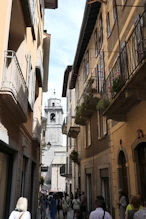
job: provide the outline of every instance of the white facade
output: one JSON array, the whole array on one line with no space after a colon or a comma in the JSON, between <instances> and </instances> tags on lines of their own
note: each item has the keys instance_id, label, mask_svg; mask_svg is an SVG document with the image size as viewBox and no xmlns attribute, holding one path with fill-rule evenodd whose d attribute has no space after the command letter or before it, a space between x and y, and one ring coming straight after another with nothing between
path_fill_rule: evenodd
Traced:
<instances>
[{"instance_id":1,"label":"white facade","mask_svg":"<svg viewBox=\"0 0 146 219\"><path fill-rule=\"evenodd\" d=\"M52 182L51 188L54 190L66 191L65 190L65 177L60 176L60 167L64 164L66 163L66 147L60 147L55 150L55 154L52 164L52 178L51 182Z\"/></svg>"}]
</instances>

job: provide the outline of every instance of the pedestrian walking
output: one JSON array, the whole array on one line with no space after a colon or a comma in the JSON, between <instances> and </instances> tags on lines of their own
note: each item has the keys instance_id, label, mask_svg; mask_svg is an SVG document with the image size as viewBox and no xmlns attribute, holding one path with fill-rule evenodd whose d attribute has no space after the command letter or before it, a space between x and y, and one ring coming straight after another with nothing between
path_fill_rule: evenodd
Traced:
<instances>
[{"instance_id":1,"label":"pedestrian walking","mask_svg":"<svg viewBox=\"0 0 146 219\"><path fill-rule=\"evenodd\" d=\"M134 219L146 219L146 201L144 201L144 207L140 210L137 211L134 215Z\"/></svg>"},{"instance_id":2,"label":"pedestrian walking","mask_svg":"<svg viewBox=\"0 0 146 219\"><path fill-rule=\"evenodd\" d=\"M65 195L62 200L62 206L63 214L64 218L67 218L67 213L69 209L70 203L70 201L67 193L65 193Z\"/></svg>"},{"instance_id":3,"label":"pedestrian walking","mask_svg":"<svg viewBox=\"0 0 146 219\"><path fill-rule=\"evenodd\" d=\"M78 195L76 193L75 197L72 202L73 206L73 212L74 210L73 219L74 219L74 217L78 218L80 211L80 202L81 204L79 197L78 199Z\"/></svg>"},{"instance_id":4,"label":"pedestrian walking","mask_svg":"<svg viewBox=\"0 0 146 219\"><path fill-rule=\"evenodd\" d=\"M137 211L142 209L144 207L142 206L141 205L141 201L137 196L133 196L131 199L130 204L129 203L126 209L125 218L126 219L133 219L134 217L135 212L137 212Z\"/></svg>"},{"instance_id":5,"label":"pedestrian walking","mask_svg":"<svg viewBox=\"0 0 146 219\"><path fill-rule=\"evenodd\" d=\"M102 208L102 201L98 199L95 201L95 207L96 209L90 213L89 219L112 219L111 215L106 211L105 212Z\"/></svg>"},{"instance_id":6,"label":"pedestrian walking","mask_svg":"<svg viewBox=\"0 0 146 219\"><path fill-rule=\"evenodd\" d=\"M31 215L29 211L27 211L28 203L28 202L27 198L23 197L20 197L17 202L15 210L13 211L12 212L9 217L9 219L31 219Z\"/></svg>"},{"instance_id":7,"label":"pedestrian walking","mask_svg":"<svg viewBox=\"0 0 146 219\"><path fill-rule=\"evenodd\" d=\"M56 198L56 194L53 194L53 197L51 201L51 210L50 208L51 212L51 218L54 219L55 219L56 215L57 207Z\"/></svg>"},{"instance_id":8,"label":"pedestrian walking","mask_svg":"<svg viewBox=\"0 0 146 219\"><path fill-rule=\"evenodd\" d=\"M105 211L107 211L105 200L103 196L101 195L100 195L95 198L99 199L102 203L102 209Z\"/></svg>"},{"instance_id":9,"label":"pedestrian walking","mask_svg":"<svg viewBox=\"0 0 146 219\"><path fill-rule=\"evenodd\" d=\"M56 202L57 204L57 209L58 217L60 217L60 211L62 208L62 201L58 193Z\"/></svg>"},{"instance_id":10,"label":"pedestrian walking","mask_svg":"<svg viewBox=\"0 0 146 219\"><path fill-rule=\"evenodd\" d=\"M119 191L119 204L118 202L119 209L120 219L125 219L125 213L126 209L128 202L127 204L127 199L125 194L123 190L121 188Z\"/></svg>"},{"instance_id":11,"label":"pedestrian walking","mask_svg":"<svg viewBox=\"0 0 146 219\"><path fill-rule=\"evenodd\" d=\"M86 218L87 204L87 198L84 192L82 192L81 199L81 204L80 209L82 217L84 219Z\"/></svg>"}]
</instances>

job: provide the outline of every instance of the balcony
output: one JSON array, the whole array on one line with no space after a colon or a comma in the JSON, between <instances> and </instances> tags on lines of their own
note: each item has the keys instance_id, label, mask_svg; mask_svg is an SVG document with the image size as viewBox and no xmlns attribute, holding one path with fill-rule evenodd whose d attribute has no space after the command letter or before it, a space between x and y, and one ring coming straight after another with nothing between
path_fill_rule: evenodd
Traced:
<instances>
[{"instance_id":1,"label":"balcony","mask_svg":"<svg viewBox=\"0 0 146 219\"><path fill-rule=\"evenodd\" d=\"M21 1L22 9L24 17L24 19L26 27L31 27L32 29L33 38L35 39L34 27L35 19L35 11L36 7L35 2L34 0L19 0Z\"/></svg>"},{"instance_id":2,"label":"balcony","mask_svg":"<svg viewBox=\"0 0 146 219\"><path fill-rule=\"evenodd\" d=\"M35 15L35 5L34 0L21 0L22 8L22 9L24 16L25 23L27 27L32 27L34 25Z\"/></svg>"},{"instance_id":3,"label":"balcony","mask_svg":"<svg viewBox=\"0 0 146 219\"><path fill-rule=\"evenodd\" d=\"M99 101L101 97L99 91L99 85L98 87L99 82L98 81L95 77L91 76L87 81L84 88L83 92L80 99L78 101L76 109L75 123L81 125L85 125L87 121L90 117L96 110L96 106L98 101Z\"/></svg>"},{"instance_id":4,"label":"balcony","mask_svg":"<svg viewBox=\"0 0 146 219\"><path fill-rule=\"evenodd\" d=\"M80 132L80 127L76 126L70 126L68 133L68 137L75 138L77 137Z\"/></svg>"},{"instance_id":5,"label":"balcony","mask_svg":"<svg viewBox=\"0 0 146 219\"><path fill-rule=\"evenodd\" d=\"M68 135L67 134L67 124L66 117L63 122L62 129L62 134Z\"/></svg>"},{"instance_id":6,"label":"balcony","mask_svg":"<svg viewBox=\"0 0 146 219\"><path fill-rule=\"evenodd\" d=\"M43 78L44 74L43 63L41 55L41 51L39 50L37 50L36 63L36 75L38 79L39 88L40 87L44 86L43 85Z\"/></svg>"},{"instance_id":7,"label":"balcony","mask_svg":"<svg viewBox=\"0 0 146 219\"><path fill-rule=\"evenodd\" d=\"M40 143L40 139L41 129L41 125L39 123L38 119L36 118L33 119L33 124L32 137L34 141L36 141Z\"/></svg>"},{"instance_id":8,"label":"balcony","mask_svg":"<svg viewBox=\"0 0 146 219\"><path fill-rule=\"evenodd\" d=\"M137 23L134 28L133 31L123 47L109 75L104 83L102 92L103 96L109 99L109 104L102 114L107 116L107 118L112 119L116 121L126 121L127 117L127 113L136 105L141 101L146 100L146 73L145 75L146 69L146 26L145 24L146 10L142 15Z\"/></svg>"},{"instance_id":9,"label":"balcony","mask_svg":"<svg viewBox=\"0 0 146 219\"><path fill-rule=\"evenodd\" d=\"M45 4L45 8L52 9L56 9L58 6L58 0L44 0Z\"/></svg>"},{"instance_id":10,"label":"balcony","mask_svg":"<svg viewBox=\"0 0 146 219\"><path fill-rule=\"evenodd\" d=\"M2 83L0 89L0 97L3 104L8 110L11 116L19 123L25 123L27 120L27 116L28 96L28 92L24 78L18 60L14 51L8 50L9 51L5 51L4 58L4 68L2 78Z\"/></svg>"}]
</instances>

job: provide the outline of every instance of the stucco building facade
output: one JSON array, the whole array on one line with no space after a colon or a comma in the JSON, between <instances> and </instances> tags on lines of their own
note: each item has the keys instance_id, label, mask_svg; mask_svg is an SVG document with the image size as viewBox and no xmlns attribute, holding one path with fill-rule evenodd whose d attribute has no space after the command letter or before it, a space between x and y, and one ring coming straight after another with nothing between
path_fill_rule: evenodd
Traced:
<instances>
[{"instance_id":1,"label":"stucco building facade","mask_svg":"<svg viewBox=\"0 0 146 219\"><path fill-rule=\"evenodd\" d=\"M57 8L57 1L41 1L37 0L33 1L17 0L7 0L1 4L0 11L0 26L1 30L0 39L0 118L0 192L1 199L0 204L0 218L8 218L9 214L15 207L17 199L21 196L27 197L29 205L28 208L31 212L32 218L35 218L36 214L38 194L39 182L40 146L40 136L42 93L47 91L50 42L50 34L44 32L44 10L48 8Z\"/></svg>"},{"instance_id":2,"label":"stucco building facade","mask_svg":"<svg viewBox=\"0 0 146 219\"><path fill-rule=\"evenodd\" d=\"M135 1L129 0L125 1L115 0L107 1L87 1L86 4L78 43L71 74L69 89L75 89L75 123L80 126L80 131L76 138L75 144L79 154L80 162L78 176L82 180L79 184L81 190L85 191L88 199L88 210L92 210L96 196L100 194L104 196L107 208L115 219L119 217L119 210L117 204L119 200L118 189L123 189L126 193L129 200L136 193L141 192L144 200L146 198L145 187L145 164L146 160L145 153L146 148L145 139L145 73L145 18L145 1Z\"/></svg>"}]
</instances>

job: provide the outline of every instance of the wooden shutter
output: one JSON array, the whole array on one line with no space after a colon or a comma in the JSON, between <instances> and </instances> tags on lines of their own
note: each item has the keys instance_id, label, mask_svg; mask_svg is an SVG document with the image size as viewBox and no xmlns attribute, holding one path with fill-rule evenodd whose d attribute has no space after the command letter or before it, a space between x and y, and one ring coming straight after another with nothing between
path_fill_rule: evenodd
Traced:
<instances>
[{"instance_id":1,"label":"wooden shutter","mask_svg":"<svg viewBox=\"0 0 146 219\"><path fill-rule=\"evenodd\" d=\"M101 93L102 90L105 78L104 64L104 52L102 51L100 55L100 71L99 76L100 74L99 81L99 90Z\"/></svg>"},{"instance_id":2,"label":"wooden shutter","mask_svg":"<svg viewBox=\"0 0 146 219\"><path fill-rule=\"evenodd\" d=\"M29 87L30 76L31 66L31 55L32 54L28 53L27 58L27 72L26 83L28 89Z\"/></svg>"},{"instance_id":3,"label":"wooden shutter","mask_svg":"<svg viewBox=\"0 0 146 219\"><path fill-rule=\"evenodd\" d=\"M36 78L35 71L32 69L30 73L30 77L28 91L28 98L29 104L31 108L32 112L33 110L35 99L35 92Z\"/></svg>"},{"instance_id":4,"label":"wooden shutter","mask_svg":"<svg viewBox=\"0 0 146 219\"><path fill-rule=\"evenodd\" d=\"M110 21L109 12L108 12L106 17L107 29L107 35L109 38L110 34Z\"/></svg>"},{"instance_id":5,"label":"wooden shutter","mask_svg":"<svg viewBox=\"0 0 146 219\"><path fill-rule=\"evenodd\" d=\"M128 69L128 64L127 49L125 41L122 46L122 49L120 57L121 61L121 72L122 80L125 81L129 78Z\"/></svg>"}]
</instances>

